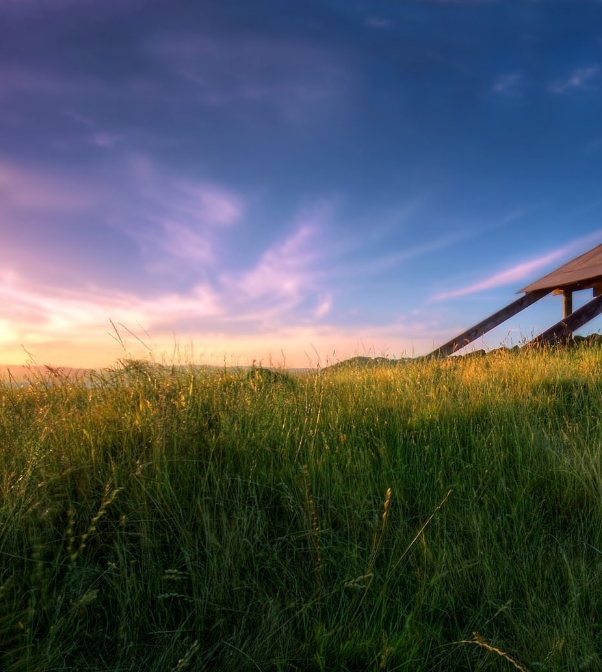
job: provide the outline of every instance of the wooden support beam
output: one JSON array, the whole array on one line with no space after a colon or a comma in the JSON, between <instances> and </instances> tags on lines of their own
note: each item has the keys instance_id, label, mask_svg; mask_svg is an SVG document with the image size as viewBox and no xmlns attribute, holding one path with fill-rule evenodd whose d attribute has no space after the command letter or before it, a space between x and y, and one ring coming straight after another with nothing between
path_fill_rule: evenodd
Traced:
<instances>
[{"instance_id":1,"label":"wooden support beam","mask_svg":"<svg viewBox=\"0 0 602 672\"><path fill-rule=\"evenodd\" d=\"M528 345L542 345L546 343L552 343L569 337L573 331L578 329L601 313L602 313L602 295L595 298L563 320L559 322L531 341Z\"/></svg>"},{"instance_id":2,"label":"wooden support beam","mask_svg":"<svg viewBox=\"0 0 602 672\"><path fill-rule=\"evenodd\" d=\"M527 293L526 295L520 298L464 332L433 351L429 356L445 356L449 355L468 344L515 315L551 292L550 288Z\"/></svg>"}]
</instances>

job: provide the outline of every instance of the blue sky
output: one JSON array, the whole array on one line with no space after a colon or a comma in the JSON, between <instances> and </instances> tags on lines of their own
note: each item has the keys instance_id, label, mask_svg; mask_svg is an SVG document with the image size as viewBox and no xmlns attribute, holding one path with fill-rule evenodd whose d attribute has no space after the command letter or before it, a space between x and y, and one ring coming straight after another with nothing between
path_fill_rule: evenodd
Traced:
<instances>
[{"instance_id":1,"label":"blue sky","mask_svg":"<svg viewBox=\"0 0 602 672\"><path fill-rule=\"evenodd\" d=\"M268 362L304 367L360 354L399 356L424 353L515 299L515 291L602 241L602 3L597 1L393 0L213 1L101 0L1 0L0 19L0 364L22 364L30 352L40 364L91 366L108 365L123 354L112 334L112 319L132 356L151 350L158 356L178 356L206 362ZM485 337L486 347L542 331L561 317L561 299L550 296Z\"/></svg>"}]
</instances>

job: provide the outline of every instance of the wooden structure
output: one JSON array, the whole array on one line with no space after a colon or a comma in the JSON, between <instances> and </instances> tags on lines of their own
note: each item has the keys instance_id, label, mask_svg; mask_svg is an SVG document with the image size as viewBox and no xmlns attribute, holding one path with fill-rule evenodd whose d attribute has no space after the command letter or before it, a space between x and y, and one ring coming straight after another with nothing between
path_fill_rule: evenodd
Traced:
<instances>
[{"instance_id":1,"label":"wooden structure","mask_svg":"<svg viewBox=\"0 0 602 672\"><path fill-rule=\"evenodd\" d=\"M572 333L602 312L602 244L601 244L531 284L521 290L525 295L449 341L432 352L431 356L448 356L473 341L550 293L563 295L563 319L531 341L531 345L549 343L570 337ZM572 292L585 289L593 289L593 299L574 313L572 307Z\"/></svg>"}]
</instances>

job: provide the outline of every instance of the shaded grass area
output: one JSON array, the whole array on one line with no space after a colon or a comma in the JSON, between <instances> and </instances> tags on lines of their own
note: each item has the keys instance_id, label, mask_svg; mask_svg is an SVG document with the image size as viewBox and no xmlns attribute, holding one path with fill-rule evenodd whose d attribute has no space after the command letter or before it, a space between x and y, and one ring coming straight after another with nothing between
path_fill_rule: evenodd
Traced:
<instances>
[{"instance_id":1,"label":"shaded grass area","mask_svg":"<svg viewBox=\"0 0 602 672\"><path fill-rule=\"evenodd\" d=\"M397 366L353 367L295 376L262 370L208 371L126 360L87 381L62 380L58 371L25 387L0 387L0 667L9 670L276 670L594 670L602 668L602 348L593 346L431 361L403 362Z\"/></svg>"}]
</instances>

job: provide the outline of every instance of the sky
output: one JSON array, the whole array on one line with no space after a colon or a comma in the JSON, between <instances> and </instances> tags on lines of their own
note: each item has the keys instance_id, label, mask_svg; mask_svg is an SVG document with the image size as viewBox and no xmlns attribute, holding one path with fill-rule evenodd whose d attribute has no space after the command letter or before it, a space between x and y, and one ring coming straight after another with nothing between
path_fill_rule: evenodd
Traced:
<instances>
[{"instance_id":1,"label":"sky","mask_svg":"<svg viewBox=\"0 0 602 672\"><path fill-rule=\"evenodd\" d=\"M170 361L312 367L358 355L400 357L426 353L517 298L516 291L602 241L602 2L594 0L0 0L0 364L36 363L57 366L108 366L126 355ZM545 330L562 317L562 298L549 296L478 341L476 348L514 344ZM591 299L591 291L575 294L575 308ZM601 330L600 317L579 333Z\"/></svg>"}]
</instances>

